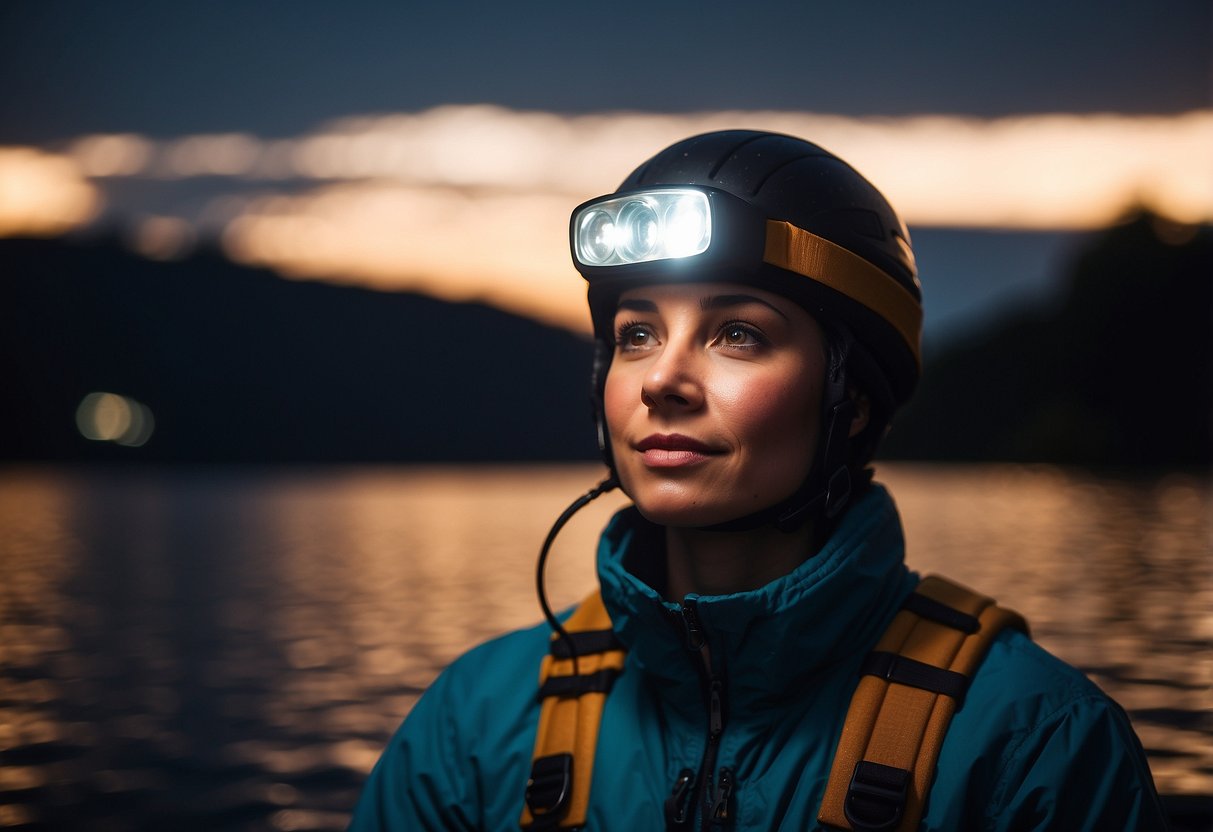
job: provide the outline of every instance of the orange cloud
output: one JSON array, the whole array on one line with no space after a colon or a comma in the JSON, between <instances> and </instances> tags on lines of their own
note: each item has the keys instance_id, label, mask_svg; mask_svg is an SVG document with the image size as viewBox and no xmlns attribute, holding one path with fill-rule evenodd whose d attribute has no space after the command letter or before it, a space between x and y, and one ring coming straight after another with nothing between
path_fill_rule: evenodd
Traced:
<instances>
[{"instance_id":1,"label":"orange cloud","mask_svg":"<svg viewBox=\"0 0 1213 832\"><path fill-rule=\"evenodd\" d=\"M911 226L1029 229L1086 229L1107 225L1133 206L1147 206L1181 223L1213 222L1213 109L1169 116L1051 114L993 119L925 115L894 118L857 118L789 112L721 112L679 115L618 113L567 116L482 105L441 107L415 114L390 114L339 119L303 136L266 140L244 134L197 135L160 142L127 133L82 137L60 156L29 148L0 149L0 234L57 233L89 221L99 208L98 188L121 176L156 181L163 197L184 177L205 177L214 197L199 211L196 188L181 216L158 206L110 205L135 247L149 256L177 257L195 241L217 235L230 257L296 277L354 282L382 289L419 291L454 300L481 300L564 326L585 330L584 287L568 260L566 233L568 213L581 200L608 192L637 164L673 141L695 133L743 125L806 137L843 156L881 188Z\"/></svg>"},{"instance_id":2,"label":"orange cloud","mask_svg":"<svg viewBox=\"0 0 1213 832\"><path fill-rule=\"evenodd\" d=\"M71 159L28 147L0 147L0 236L55 236L89 221L100 208L100 197L96 188L87 181Z\"/></svg>"},{"instance_id":3,"label":"orange cloud","mask_svg":"<svg viewBox=\"0 0 1213 832\"><path fill-rule=\"evenodd\" d=\"M567 254L568 199L556 195L469 192L451 188L419 188L372 182L332 185L299 196L273 196L251 202L227 228L221 240L226 251L236 261L267 266L294 277L353 282L382 289L416 291L458 301L479 300L573 329L587 329L583 286Z\"/></svg>"}]
</instances>

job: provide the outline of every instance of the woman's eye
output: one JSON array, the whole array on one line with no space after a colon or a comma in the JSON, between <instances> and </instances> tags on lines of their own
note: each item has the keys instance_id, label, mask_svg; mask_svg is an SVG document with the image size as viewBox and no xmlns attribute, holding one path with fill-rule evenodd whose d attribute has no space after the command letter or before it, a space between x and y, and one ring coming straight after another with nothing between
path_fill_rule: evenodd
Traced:
<instances>
[{"instance_id":1,"label":"woman's eye","mask_svg":"<svg viewBox=\"0 0 1213 832\"><path fill-rule=\"evenodd\" d=\"M766 343L765 339L751 327L746 325L733 323L725 326L721 331L721 341L724 345L732 347L755 347Z\"/></svg>"},{"instance_id":2,"label":"woman's eye","mask_svg":"<svg viewBox=\"0 0 1213 832\"><path fill-rule=\"evenodd\" d=\"M649 328L642 324L632 323L625 323L618 328L616 339L617 345L620 349L627 350L643 349L653 343L654 339L653 334Z\"/></svg>"}]
</instances>

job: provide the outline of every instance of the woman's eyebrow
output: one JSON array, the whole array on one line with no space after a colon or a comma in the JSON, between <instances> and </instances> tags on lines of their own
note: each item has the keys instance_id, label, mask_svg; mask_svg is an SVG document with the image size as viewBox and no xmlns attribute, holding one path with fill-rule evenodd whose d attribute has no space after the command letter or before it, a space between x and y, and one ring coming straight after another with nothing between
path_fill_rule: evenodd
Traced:
<instances>
[{"instance_id":1,"label":"woman's eyebrow","mask_svg":"<svg viewBox=\"0 0 1213 832\"><path fill-rule=\"evenodd\" d=\"M617 310L625 310L637 312L657 312L657 306L655 302L645 299L634 298L630 299L621 299L617 306Z\"/></svg>"},{"instance_id":2,"label":"woman's eyebrow","mask_svg":"<svg viewBox=\"0 0 1213 832\"><path fill-rule=\"evenodd\" d=\"M786 314L775 306L765 300L754 296L742 294L730 294L705 297L700 300L700 306L703 311L716 310L755 303L765 305L786 320L790 320Z\"/></svg>"}]
</instances>

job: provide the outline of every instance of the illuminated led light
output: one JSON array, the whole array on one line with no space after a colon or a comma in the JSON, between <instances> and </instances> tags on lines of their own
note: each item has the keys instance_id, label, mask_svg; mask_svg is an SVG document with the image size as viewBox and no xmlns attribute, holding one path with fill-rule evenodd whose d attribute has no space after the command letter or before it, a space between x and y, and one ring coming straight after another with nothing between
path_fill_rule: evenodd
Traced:
<instances>
[{"instance_id":1,"label":"illuminated led light","mask_svg":"<svg viewBox=\"0 0 1213 832\"><path fill-rule=\"evenodd\" d=\"M76 411L76 421L79 432L86 438L96 441L110 441L129 447L140 447L149 440L154 430L154 420L150 409L141 403L122 395L106 392L93 392L84 397Z\"/></svg>"},{"instance_id":2,"label":"illuminated led light","mask_svg":"<svg viewBox=\"0 0 1213 832\"><path fill-rule=\"evenodd\" d=\"M712 218L707 195L701 191L686 189L660 189L595 202L583 208L573 223L575 256L583 265L604 266L638 263L692 256L706 251L711 241Z\"/></svg>"},{"instance_id":3,"label":"illuminated led light","mask_svg":"<svg viewBox=\"0 0 1213 832\"><path fill-rule=\"evenodd\" d=\"M579 238L582 243L582 255L585 261L595 265L606 262L613 253L616 245L614 219L604 211L592 210L585 213L581 219L579 227Z\"/></svg>"},{"instance_id":4,"label":"illuminated led light","mask_svg":"<svg viewBox=\"0 0 1213 832\"><path fill-rule=\"evenodd\" d=\"M633 200L625 203L616 221L621 231L618 250L622 258L632 262L648 261L656 251L659 240L658 215L650 205L640 200Z\"/></svg>"},{"instance_id":5,"label":"illuminated led light","mask_svg":"<svg viewBox=\"0 0 1213 832\"><path fill-rule=\"evenodd\" d=\"M710 218L707 212L706 200L679 200L667 210L665 222L667 250L675 257L689 256L706 250L710 234Z\"/></svg>"}]
</instances>

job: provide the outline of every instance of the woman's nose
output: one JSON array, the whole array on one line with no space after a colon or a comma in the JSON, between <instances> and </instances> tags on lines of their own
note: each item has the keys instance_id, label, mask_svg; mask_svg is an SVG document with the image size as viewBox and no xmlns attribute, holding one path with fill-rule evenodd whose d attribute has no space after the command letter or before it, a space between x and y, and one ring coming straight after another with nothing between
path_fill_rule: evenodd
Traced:
<instances>
[{"instance_id":1,"label":"woman's nose","mask_svg":"<svg viewBox=\"0 0 1213 832\"><path fill-rule=\"evenodd\" d=\"M671 409L682 410L693 410L703 406L704 394L699 363L690 350L669 343L654 360L644 378L641 392L642 402L651 410Z\"/></svg>"}]
</instances>

